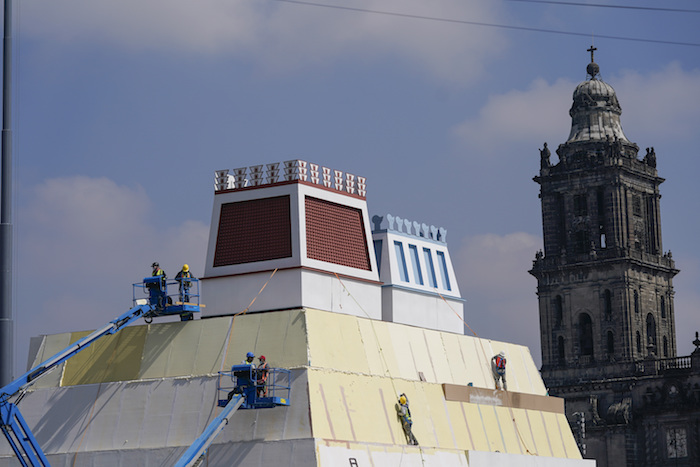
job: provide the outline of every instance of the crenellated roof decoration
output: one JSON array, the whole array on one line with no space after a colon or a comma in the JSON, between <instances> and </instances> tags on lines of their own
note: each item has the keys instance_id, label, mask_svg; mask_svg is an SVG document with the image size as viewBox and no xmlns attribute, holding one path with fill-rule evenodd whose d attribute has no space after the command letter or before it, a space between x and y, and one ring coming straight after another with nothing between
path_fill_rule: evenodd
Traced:
<instances>
[{"instance_id":1,"label":"crenellated roof decoration","mask_svg":"<svg viewBox=\"0 0 700 467\"><path fill-rule=\"evenodd\" d=\"M428 225L389 214L383 216L376 215L371 218L374 225L373 232L384 230L402 233L443 243L446 243L447 230L442 227L436 227L433 225ZM382 227L383 223L387 227ZM387 219L385 224L384 219Z\"/></svg>"},{"instance_id":2,"label":"crenellated roof decoration","mask_svg":"<svg viewBox=\"0 0 700 467\"><path fill-rule=\"evenodd\" d=\"M233 174L227 169L215 171L215 192L268 185L288 181L299 181L308 182L351 194L355 194L361 197L366 197L366 178L347 173L297 159L287 161L233 169Z\"/></svg>"}]
</instances>

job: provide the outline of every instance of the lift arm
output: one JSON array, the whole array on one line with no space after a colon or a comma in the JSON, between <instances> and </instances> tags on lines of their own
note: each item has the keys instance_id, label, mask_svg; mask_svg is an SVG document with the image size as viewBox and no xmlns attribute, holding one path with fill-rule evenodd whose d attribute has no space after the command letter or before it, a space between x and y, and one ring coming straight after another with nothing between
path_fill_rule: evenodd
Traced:
<instances>
[{"instance_id":1,"label":"lift arm","mask_svg":"<svg viewBox=\"0 0 700 467\"><path fill-rule=\"evenodd\" d=\"M50 465L15 404L8 400L27 388L41 377L47 374L59 365L86 348L99 339L107 335L114 334L137 319L153 311L153 306L146 304L136 306L98 330L81 339L32 369L0 390L0 428L23 466L46 466ZM28 464L22 454L29 460Z\"/></svg>"},{"instance_id":2,"label":"lift arm","mask_svg":"<svg viewBox=\"0 0 700 467\"><path fill-rule=\"evenodd\" d=\"M191 467L197 465L197 462L228 422L230 417L244 402L244 397L241 393L233 396L224 409L207 427L204 431L187 450L178 461L174 467Z\"/></svg>"}]
</instances>

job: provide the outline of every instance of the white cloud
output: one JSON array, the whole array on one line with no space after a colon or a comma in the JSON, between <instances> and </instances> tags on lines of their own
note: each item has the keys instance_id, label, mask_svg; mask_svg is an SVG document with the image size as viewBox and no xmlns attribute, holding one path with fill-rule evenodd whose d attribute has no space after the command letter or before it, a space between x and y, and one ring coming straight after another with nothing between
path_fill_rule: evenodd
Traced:
<instances>
[{"instance_id":1,"label":"white cloud","mask_svg":"<svg viewBox=\"0 0 700 467\"><path fill-rule=\"evenodd\" d=\"M536 280L525 272L531 267L536 251L541 248L541 239L526 233L518 232L505 235L487 234L470 237L463 239L454 261L462 295L466 301L465 306L467 322L479 336L527 345L536 362L540 363L539 330L539 316L536 292Z\"/></svg>"},{"instance_id":2,"label":"white cloud","mask_svg":"<svg viewBox=\"0 0 700 467\"><path fill-rule=\"evenodd\" d=\"M504 48L504 37L501 31L483 27L272 1L263 2L251 0L228 1L214 0L195 2L180 0L165 0L105 2L74 0L59 3L41 0L23 5L24 31L47 41L72 44L101 42L139 51L189 52L249 56L267 69L298 67L348 55L365 60L406 60L426 73L457 83L466 83L480 75L484 62ZM350 8L479 22L493 22L499 4L495 2L462 2L458 0L444 0L437 4L411 0L396 1L360 0L351 3Z\"/></svg>"},{"instance_id":3,"label":"white cloud","mask_svg":"<svg viewBox=\"0 0 700 467\"><path fill-rule=\"evenodd\" d=\"M492 95L476 117L465 121L453 128L453 133L460 141L481 155L492 156L509 154L513 157L521 157L517 148L529 147L547 141L553 149L568 136L571 123L568 112L571 106L573 91L578 83L562 79L551 84L542 79L536 79L524 90L513 90L503 94ZM605 80L615 88L623 110L621 118L626 135L631 140L636 142L641 136L660 145L666 140L679 138L696 140L696 129L700 124L700 109L696 104L700 99L700 69L685 71L675 62L661 70L642 74L626 70L619 76L613 76Z\"/></svg>"},{"instance_id":4,"label":"white cloud","mask_svg":"<svg viewBox=\"0 0 700 467\"><path fill-rule=\"evenodd\" d=\"M108 178L76 177L50 179L22 193L22 203L17 222L16 244L18 253L17 292L15 299L18 355L15 360L24 366L29 338L39 333L55 333L96 328L128 310L132 304L132 284L151 274L150 265L154 260L159 261L171 278L186 261L196 276L202 274L209 228L200 222L188 221L162 226L158 224L158 204L148 199L143 188L118 185Z\"/></svg>"},{"instance_id":5,"label":"white cloud","mask_svg":"<svg viewBox=\"0 0 700 467\"><path fill-rule=\"evenodd\" d=\"M611 78L623 110L621 120L627 137L633 141L640 141L640 147L643 143L642 138L649 142L672 139L684 141L697 139L697 129L700 125L700 110L697 104L700 100L700 69L686 71L675 61L663 69L643 75L634 71L623 71L621 76Z\"/></svg>"},{"instance_id":6,"label":"white cloud","mask_svg":"<svg viewBox=\"0 0 700 467\"><path fill-rule=\"evenodd\" d=\"M527 90L513 90L503 94L491 96L475 118L470 119L453 128L453 132L463 143L467 144L481 155L490 156L503 155L505 147L517 144L521 148L540 144L549 138L550 145L556 147L553 142L565 138L569 131L568 111L571 105L571 96L576 84L562 79L550 84L541 78L532 82ZM514 158L520 154L512 154Z\"/></svg>"}]
</instances>

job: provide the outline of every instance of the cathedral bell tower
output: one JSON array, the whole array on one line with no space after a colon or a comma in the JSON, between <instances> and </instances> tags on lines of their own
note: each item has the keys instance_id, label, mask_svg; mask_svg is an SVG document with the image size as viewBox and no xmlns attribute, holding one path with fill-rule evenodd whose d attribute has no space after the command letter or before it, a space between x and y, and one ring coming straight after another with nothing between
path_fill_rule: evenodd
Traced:
<instances>
[{"instance_id":1,"label":"cathedral bell tower","mask_svg":"<svg viewBox=\"0 0 700 467\"><path fill-rule=\"evenodd\" d=\"M572 123L568 140L557 148L558 161L553 161L546 142L541 152L541 169L534 181L539 184L543 224L544 251L538 251L530 274L536 277L539 305L543 375L546 382L550 375L556 380L573 369L615 362L631 362L650 357L676 357L672 279L678 272L669 252L664 254L662 247L659 198L659 186L665 180L657 175L655 150L649 147L642 158L638 157L639 147L624 135L620 122L621 108L613 88L599 78L599 66L593 61L595 48L590 47L591 61L587 67L587 79L576 87L570 112Z\"/></svg>"}]
</instances>

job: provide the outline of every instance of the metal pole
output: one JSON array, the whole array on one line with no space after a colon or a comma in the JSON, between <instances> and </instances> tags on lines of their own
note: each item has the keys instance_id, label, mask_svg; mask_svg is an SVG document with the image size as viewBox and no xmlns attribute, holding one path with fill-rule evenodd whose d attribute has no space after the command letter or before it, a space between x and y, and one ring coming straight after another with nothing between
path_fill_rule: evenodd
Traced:
<instances>
[{"instance_id":1,"label":"metal pole","mask_svg":"<svg viewBox=\"0 0 700 467\"><path fill-rule=\"evenodd\" d=\"M3 76L3 111L2 115L3 123L1 145L1 158L0 239L0 375L0 387L7 385L13 380L14 347L12 301L13 228L12 223L12 144L11 121L12 34L12 0L4 0Z\"/></svg>"}]
</instances>

